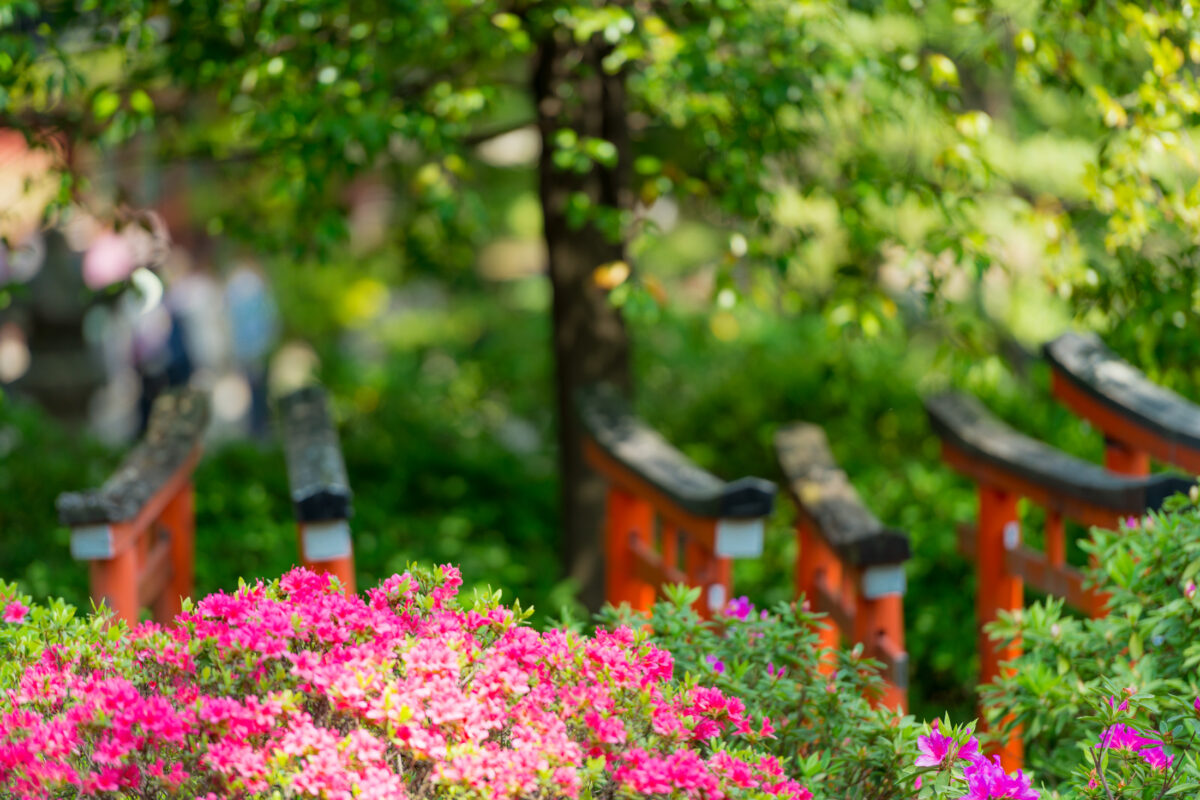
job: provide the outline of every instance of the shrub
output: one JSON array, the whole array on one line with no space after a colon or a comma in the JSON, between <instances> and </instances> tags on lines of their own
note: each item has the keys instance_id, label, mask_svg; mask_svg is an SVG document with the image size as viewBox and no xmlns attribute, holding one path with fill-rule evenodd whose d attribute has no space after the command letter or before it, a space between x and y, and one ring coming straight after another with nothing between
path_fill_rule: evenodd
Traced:
<instances>
[{"instance_id":1,"label":"shrub","mask_svg":"<svg viewBox=\"0 0 1200 800\"><path fill-rule=\"evenodd\" d=\"M1012 664L1014 671L983 690L984 702L994 718L1011 715L1011 723L1023 726L1029 765L1051 786L1073 785L1079 777L1081 751L1093 752L1096 744L1095 723L1131 726L1129 735L1162 741L1166 746L1187 749L1198 730L1193 702L1198 692L1196 667L1200 660L1200 599L1195 588L1200 575L1200 511L1185 498L1175 498L1168 511L1125 522L1119 532L1096 530L1083 546L1092 556L1091 580L1109 596L1109 614L1100 619L1080 619L1057 600L1047 600L1003 618L990 629L994 638L1008 640L1020 636L1025 652ZM1137 764L1145 747L1122 751ZM1122 719L1112 717L1109 699L1116 696ZM1196 775L1190 761L1184 774Z\"/></svg>"},{"instance_id":2,"label":"shrub","mask_svg":"<svg viewBox=\"0 0 1200 800\"><path fill-rule=\"evenodd\" d=\"M326 576L300 570L189 604L169 629L146 623L128 631L110 619L76 620L63 604L30 610L10 585L0 585L0 677L0 792L9 797L181 797L467 798L663 796L695 798L809 798L808 792L784 775L780 760L759 748L771 724L747 712L743 702L695 681L674 682L672 657L627 626L586 637L564 629L537 633L523 623L528 613L480 593L467 607L457 602L458 569L445 567L393 576L361 597L345 597Z\"/></svg>"},{"instance_id":3,"label":"shrub","mask_svg":"<svg viewBox=\"0 0 1200 800\"><path fill-rule=\"evenodd\" d=\"M1200 787L1194 743L1199 728L1200 698L1184 704L1177 698L1157 699L1128 688L1113 694L1092 694L1081 711L1095 734L1082 741L1071 741L1077 765L1071 778L1059 786L1053 796L1065 800L1161 800L1166 797L1193 796ZM918 740L919 753L907 777L918 790L918 797L940 800L1039 800L1044 795L1033 787L1033 780L1020 769L1010 774L1001 767L999 756L985 757L971 727L940 726L936 720Z\"/></svg>"},{"instance_id":4,"label":"shrub","mask_svg":"<svg viewBox=\"0 0 1200 800\"><path fill-rule=\"evenodd\" d=\"M823 617L798 603L779 603L770 610L757 610L744 596L731 602L715 621L701 620L692 608L700 590L671 586L646 618L652 642L672 654L678 680L712 682L725 693L745 700L747 707L769 719L775 735L762 746L789 764L789 772L821 798L845 800L893 800L911 795L912 783L898 780L916 747L917 728L912 718L885 708L873 708L866 698L878 696L882 686L877 663L863 657L861 648L833 651L820 648L816 630ZM598 619L613 629L636 621L627 606L622 609L607 608Z\"/></svg>"},{"instance_id":5,"label":"shrub","mask_svg":"<svg viewBox=\"0 0 1200 800\"><path fill-rule=\"evenodd\" d=\"M1077 724L1059 740L1033 742L1029 749L1035 763L1045 747L1069 763L1063 780L1049 775L1053 790L1040 786L1035 773L1005 771L996 755L987 755L971 725L954 726L947 717L922 726L896 711L872 708L868 700L882 689L876 663L862 657L860 647L834 652L820 648L815 630L823 621L803 605L781 603L769 611L758 611L743 597L732 602L714 621L702 621L692 609L699 590L679 586L670 588L648 615L635 615L626 607L605 609L599 620L616 629L638 621L651 632L651 642L671 652L678 679L689 685L705 679L772 721L773 737L762 745L783 762L790 776L813 789L814 798L834 800L1037 800L1054 797L1064 800L1158 800L1174 796L1193 796L1200 787L1195 742L1200 732L1200 699L1179 681L1157 696L1100 679L1070 710ZM996 717L1013 710L1011 699L993 687L988 702Z\"/></svg>"}]
</instances>

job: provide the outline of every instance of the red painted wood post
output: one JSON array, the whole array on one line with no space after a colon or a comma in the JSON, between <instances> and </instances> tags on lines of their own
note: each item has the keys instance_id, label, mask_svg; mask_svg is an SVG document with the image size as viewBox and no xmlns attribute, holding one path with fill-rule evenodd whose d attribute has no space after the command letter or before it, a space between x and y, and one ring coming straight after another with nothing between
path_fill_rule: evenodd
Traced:
<instances>
[{"instance_id":1,"label":"red painted wood post","mask_svg":"<svg viewBox=\"0 0 1200 800\"><path fill-rule=\"evenodd\" d=\"M710 593L711 587L718 579L715 561L715 555L694 538L685 534L684 539L684 569L689 585L701 588L701 592L695 606L697 612L703 619L711 619L715 611L710 600L716 600L718 608L723 607L728 598L724 588L716 590L716 596Z\"/></svg>"},{"instance_id":2,"label":"red painted wood post","mask_svg":"<svg viewBox=\"0 0 1200 800\"><path fill-rule=\"evenodd\" d=\"M1066 565L1066 547L1064 521L1062 515L1053 511L1047 511L1045 534L1045 550L1048 563L1054 567L1060 567Z\"/></svg>"},{"instance_id":3,"label":"red painted wood post","mask_svg":"<svg viewBox=\"0 0 1200 800\"><path fill-rule=\"evenodd\" d=\"M1150 474L1150 457L1148 452L1140 450L1122 442L1106 437L1105 442L1105 465L1110 471L1133 476L1145 476Z\"/></svg>"},{"instance_id":4,"label":"red painted wood post","mask_svg":"<svg viewBox=\"0 0 1200 800\"><path fill-rule=\"evenodd\" d=\"M659 548L663 564L668 568L679 568L679 548L680 534L676 526L669 523L663 522L661 526Z\"/></svg>"},{"instance_id":5,"label":"red painted wood post","mask_svg":"<svg viewBox=\"0 0 1200 800\"><path fill-rule=\"evenodd\" d=\"M866 644L886 639L893 650L903 653L905 642L903 611L903 593L888 593L875 598L866 598L862 592L860 579L854 622L853 640ZM890 709L898 708L902 711L907 710L907 691L889 680L877 704Z\"/></svg>"},{"instance_id":6,"label":"red painted wood post","mask_svg":"<svg viewBox=\"0 0 1200 800\"><path fill-rule=\"evenodd\" d=\"M634 561L630 545L635 540L647 548L653 547L653 533L654 513L650 504L617 487L611 487L608 492L605 548L606 562L605 567L606 601L616 607L627 602L633 610L646 611L652 607L655 596L655 588L637 579L633 567Z\"/></svg>"},{"instance_id":7,"label":"red painted wood post","mask_svg":"<svg viewBox=\"0 0 1200 800\"><path fill-rule=\"evenodd\" d=\"M75 559L89 561L93 600L105 603L117 616L130 623L138 622L142 605L153 606L157 622L170 623L179 609L181 596L191 595L194 528L191 477L199 457L208 415L207 396L192 390L171 390L155 400L145 437L124 458L114 478L98 489L61 493L56 500L60 521L71 528L71 554Z\"/></svg>"},{"instance_id":8,"label":"red painted wood post","mask_svg":"<svg viewBox=\"0 0 1200 800\"><path fill-rule=\"evenodd\" d=\"M182 611L181 598L192 597L194 590L193 580L194 572L194 496L193 485L189 480L168 503L158 519L168 533L170 554L171 576L156 604L155 618L162 623L171 620Z\"/></svg>"},{"instance_id":9,"label":"red painted wood post","mask_svg":"<svg viewBox=\"0 0 1200 800\"><path fill-rule=\"evenodd\" d=\"M997 619L999 610L1014 611L1023 607L1023 581L1007 573L1005 562L1006 551L1019 545L1020 533L1017 495L982 484L979 488L980 506L977 555L978 567L977 620L981 670L980 683L988 683L1001 674L1001 663L1017 658L1021 652L1020 642L1001 645L992 641L984 630L984 625ZM1007 743L996 750L1008 770L1016 769L1023 763L1023 747L1019 731L1014 731Z\"/></svg>"},{"instance_id":10,"label":"red painted wood post","mask_svg":"<svg viewBox=\"0 0 1200 800\"><path fill-rule=\"evenodd\" d=\"M584 454L589 466L606 480L610 489L604 547L606 596L610 603L628 602L635 608L649 609L662 585L684 582L702 590L695 609L704 617L724 605L730 593L731 568L725 558L744 558L761 556L762 520L771 513L776 487L768 481L748 476L729 483L705 472L633 414L621 392L613 386L599 385L584 389L578 396L578 411L584 430ZM655 547L654 520L662 521L662 537ZM626 544L632 536L635 547L631 553Z\"/></svg>"},{"instance_id":11,"label":"red painted wood post","mask_svg":"<svg viewBox=\"0 0 1200 800\"><path fill-rule=\"evenodd\" d=\"M309 569L336 577L347 595L356 593L353 546L349 522L353 514L352 497L343 457L327 394L321 387L310 384L279 398L278 406L289 484L296 522L301 564Z\"/></svg>"},{"instance_id":12,"label":"red painted wood post","mask_svg":"<svg viewBox=\"0 0 1200 800\"><path fill-rule=\"evenodd\" d=\"M127 547L110 558L90 560L89 564L92 598L98 605L102 602L120 618L131 625L139 622L140 610L138 592L139 574L138 551L136 545ZM114 538L118 535L114 529Z\"/></svg>"},{"instance_id":13,"label":"red painted wood post","mask_svg":"<svg viewBox=\"0 0 1200 800\"><path fill-rule=\"evenodd\" d=\"M702 572L700 586L702 590L700 597L701 606L706 610L705 617L710 618L718 613L730 601L733 591L733 559L722 558L714 553L708 553L706 571Z\"/></svg>"},{"instance_id":14,"label":"red painted wood post","mask_svg":"<svg viewBox=\"0 0 1200 800\"><path fill-rule=\"evenodd\" d=\"M706 599L710 605L717 604L711 610L714 614L723 609L732 597L732 558L714 556L713 561L714 573L714 581L706 589ZM720 586L720 598L718 603L715 586Z\"/></svg>"},{"instance_id":15,"label":"red painted wood post","mask_svg":"<svg viewBox=\"0 0 1200 800\"><path fill-rule=\"evenodd\" d=\"M829 592L836 591L842 581L841 563L824 542L804 521L798 520L796 525L800 551L798 555L796 582L797 595L802 593L811 609L820 608L818 585L824 585ZM832 651L840 645L841 633L832 616L827 616L818 630L819 645ZM824 659L822 671L829 675L835 667L831 660Z\"/></svg>"}]
</instances>

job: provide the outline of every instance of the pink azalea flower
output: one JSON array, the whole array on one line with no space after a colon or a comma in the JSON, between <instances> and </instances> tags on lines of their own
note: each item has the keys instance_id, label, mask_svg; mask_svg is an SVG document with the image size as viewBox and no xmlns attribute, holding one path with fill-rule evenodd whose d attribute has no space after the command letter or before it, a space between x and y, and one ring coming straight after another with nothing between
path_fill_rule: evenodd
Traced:
<instances>
[{"instance_id":1,"label":"pink azalea flower","mask_svg":"<svg viewBox=\"0 0 1200 800\"><path fill-rule=\"evenodd\" d=\"M715 749L710 740L732 736L771 737L774 726L764 717L756 730L744 703L708 685L680 687L673 683L674 660L628 627L581 636L566 630L534 631L502 607L464 610L455 599L463 579L456 568L444 567L424 587L411 575L398 576L358 597L341 594L327 577L298 568L272 584L261 582L201 599L170 628L145 624L82 655L48 649L0 700L0 797L49 797L105 794L217 798L207 787L239 785L238 795L259 796L285 784L298 796L384 800L413 796L411 763L428 764L425 778L442 793L510 800L536 796L576 800L598 763L615 794L699 798L742 796L808 800L812 794L788 777L777 758L747 750ZM210 666L196 664L196 652L249 687L245 692L215 695ZM29 609L14 601L0 601L3 619L22 620ZM313 716L312 707L333 711Z\"/></svg>"},{"instance_id":2,"label":"pink azalea flower","mask_svg":"<svg viewBox=\"0 0 1200 800\"><path fill-rule=\"evenodd\" d=\"M3 613L3 621L10 623L19 623L24 620L29 610L29 608L17 600L12 600L6 606Z\"/></svg>"},{"instance_id":3,"label":"pink azalea flower","mask_svg":"<svg viewBox=\"0 0 1200 800\"><path fill-rule=\"evenodd\" d=\"M1174 756L1167 754L1162 746L1146 747L1137 753L1146 763L1154 769L1160 772L1164 772L1173 764Z\"/></svg>"},{"instance_id":4,"label":"pink azalea flower","mask_svg":"<svg viewBox=\"0 0 1200 800\"><path fill-rule=\"evenodd\" d=\"M1039 800L1040 796L1031 786L1030 780L1019 770L1013 775L1006 773L1001 765L999 756L993 756L991 760L980 758L968 765L964 771L968 786L968 792L960 800Z\"/></svg>"},{"instance_id":5,"label":"pink azalea flower","mask_svg":"<svg viewBox=\"0 0 1200 800\"><path fill-rule=\"evenodd\" d=\"M754 612L754 607L745 595L729 601L725 609L725 614L740 620L745 620Z\"/></svg>"},{"instance_id":6,"label":"pink azalea flower","mask_svg":"<svg viewBox=\"0 0 1200 800\"><path fill-rule=\"evenodd\" d=\"M1135 753L1142 747L1160 744L1158 740L1145 737L1137 730L1127 725L1118 723L1112 726L1104 732L1099 743L1093 747L1098 748L1106 748L1110 750L1122 752Z\"/></svg>"},{"instance_id":7,"label":"pink azalea flower","mask_svg":"<svg viewBox=\"0 0 1200 800\"><path fill-rule=\"evenodd\" d=\"M940 733L938 729L938 720L935 719L931 726L931 731L929 735L918 736L918 746L921 754L916 759L916 766L923 767L943 766L956 758L972 762L979 758L978 743L974 737L969 738L961 747L956 743L952 736Z\"/></svg>"},{"instance_id":8,"label":"pink azalea flower","mask_svg":"<svg viewBox=\"0 0 1200 800\"><path fill-rule=\"evenodd\" d=\"M1146 736L1129 725L1117 724L1110 727L1103 735L1100 742L1093 747L1098 748L1106 747L1110 750L1137 755L1150 766L1159 771L1165 771L1173 762L1174 756L1166 753L1162 746L1161 740Z\"/></svg>"}]
</instances>

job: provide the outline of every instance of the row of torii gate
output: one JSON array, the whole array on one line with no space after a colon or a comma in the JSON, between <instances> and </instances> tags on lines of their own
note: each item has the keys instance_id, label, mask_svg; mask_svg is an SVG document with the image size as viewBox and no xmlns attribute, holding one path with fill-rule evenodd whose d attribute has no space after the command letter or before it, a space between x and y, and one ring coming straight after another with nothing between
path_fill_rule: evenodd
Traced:
<instances>
[{"instance_id":1,"label":"row of torii gate","mask_svg":"<svg viewBox=\"0 0 1200 800\"><path fill-rule=\"evenodd\" d=\"M1093 615L1104 614L1104 598L1085 588L1082 572L1067 563L1064 521L1115 529L1122 518L1158 509L1166 498L1193 485L1193 478L1171 473L1150 474L1150 458L1200 473L1200 407L1153 383L1091 336L1070 333L1046 345L1054 395L1106 436L1105 466L1083 461L1010 428L971 397L950 391L925 398L925 405L946 462L978 484L979 519L960 529L960 546L978 568L977 616L982 683L992 680L1020 651L1018 643L998 648L981 630L1001 611L1022 608L1025 584ZM753 476L727 482L700 468L632 413L616 394L600 386L579 399L588 461L609 482L604 554L607 601L646 611L665 584L684 583L702 588L697 610L709 617L733 596L731 559L758 557L762 553L765 519L772 513L777 485ZM72 529L71 554L90 563L92 595L131 622L148 606L159 621L169 621L192 592L192 476L208 416L204 396L185 390L158 400L146 435L101 489L61 494L57 503L61 521ZM880 703L904 707L909 676L903 624L904 566L911 553L907 534L884 525L870 512L836 462L821 427L800 422L779 430L774 443L788 496L797 508L796 592L829 618L821 641L832 648L844 640L862 644L866 655L881 662L887 687ZM349 592L354 590L350 487L324 391L310 386L282 399L278 407L302 563L337 575ZM1017 504L1022 497L1046 510L1043 552L1023 544ZM1023 755L1018 731L1001 750L1007 768L1019 766Z\"/></svg>"}]
</instances>

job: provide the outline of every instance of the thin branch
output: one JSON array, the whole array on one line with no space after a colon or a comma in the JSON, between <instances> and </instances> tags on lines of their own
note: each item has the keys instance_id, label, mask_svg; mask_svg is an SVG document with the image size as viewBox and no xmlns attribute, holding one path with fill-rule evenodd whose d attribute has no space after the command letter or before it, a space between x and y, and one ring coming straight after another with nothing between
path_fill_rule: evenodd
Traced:
<instances>
[{"instance_id":1,"label":"thin branch","mask_svg":"<svg viewBox=\"0 0 1200 800\"><path fill-rule=\"evenodd\" d=\"M1189 739L1186 748L1181 748L1176 757L1176 762L1173 770L1170 776L1165 780L1163 785L1155 800L1162 800L1171 787L1175 784L1186 754L1190 749L1195 737L1194 733Z\"/></svg>"},{"instance_id":2,"label":"thin branch","mask_svg":"<svg viewBox=\"0 0 1200 800\"><path fill-rule=\"evenodd\" d=\"M1108 785L1104 771L1101 765L1101 761L1108 751L1111 738L1108 734L1111 729L1111 725L1103 736L1104 745L1099 755L1096 754L1094 748L1092 750L1092 755L1095 766L1103 788L1109 800L1116 800L1111 790Z\"/></svg>"}]
</instances>

